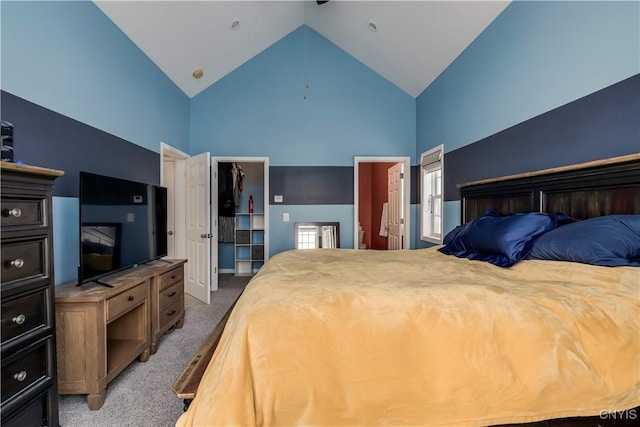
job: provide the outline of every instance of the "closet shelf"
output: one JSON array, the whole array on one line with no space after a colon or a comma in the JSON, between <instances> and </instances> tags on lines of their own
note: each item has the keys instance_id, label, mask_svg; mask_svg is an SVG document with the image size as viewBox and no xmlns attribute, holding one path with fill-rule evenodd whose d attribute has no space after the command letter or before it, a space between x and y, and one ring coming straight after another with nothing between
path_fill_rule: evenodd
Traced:
<instances>
[{"instance_id":1,"label":"closet shelf","mask_svg":"<svg viewBox=\"0 0 640 427\"><path fill-rule=\"evenodd\" d=\"M236 213L235 234L235 276L250 276L256 273L264 263L264 237L265 219L263 213Z\"/></svg>"}]
</instances>

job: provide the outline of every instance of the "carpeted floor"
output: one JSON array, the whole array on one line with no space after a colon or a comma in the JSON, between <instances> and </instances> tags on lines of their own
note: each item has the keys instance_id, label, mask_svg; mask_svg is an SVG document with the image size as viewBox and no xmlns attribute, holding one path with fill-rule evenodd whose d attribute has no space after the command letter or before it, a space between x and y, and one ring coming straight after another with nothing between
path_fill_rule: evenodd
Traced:
<instances>
[{"instance_id":1,"label":"carpeted floor","mask_svg":"<svg viewBox=\"0 0 640 427\"><path fill-rule=\"evenodd\" d=\"M230 274L219 274L219 289L212 293L211 304L207 305L189 295L185 295L185 307L186 311L184 327L164 336L160 340L157 353L144 363L135 361L107 386L106 401L99 411L89 411L85 395L64 395L59 397L60 425L64 427L87 427L118 426L152 427L173 426L183 411L183 403L171 390L172 384L249 281L250 277L236 277Z\"/></svg>"}]
</instances>

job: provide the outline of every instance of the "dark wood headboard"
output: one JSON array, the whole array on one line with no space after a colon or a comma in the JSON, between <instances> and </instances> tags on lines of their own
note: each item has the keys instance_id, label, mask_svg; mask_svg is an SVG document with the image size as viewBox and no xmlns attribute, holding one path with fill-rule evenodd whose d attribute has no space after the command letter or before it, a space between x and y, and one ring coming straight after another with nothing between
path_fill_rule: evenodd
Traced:
<instances>
[{"instance_id":1,"label":"dark wood headboard","mask_svg":"<svg viewBox=\"0 0 640 427\"><path fill-rule=\"evenodd\" d=\"M616 214L640 214L640 153L613 158L527 173L460 184L462 224L484 213L486 209L492 209L502 214L529 212L560 212L577 219L584 219L598 216Z\"/></svg>"}]
</instances>

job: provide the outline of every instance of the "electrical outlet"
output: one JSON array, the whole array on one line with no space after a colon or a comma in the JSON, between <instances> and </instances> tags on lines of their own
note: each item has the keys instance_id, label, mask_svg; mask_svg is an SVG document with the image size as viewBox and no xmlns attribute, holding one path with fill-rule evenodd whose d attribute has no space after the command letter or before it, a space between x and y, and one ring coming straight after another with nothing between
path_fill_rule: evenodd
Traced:
<instances>
[{"instance_id":1,"label":"electrical outlet","mask_svg":"<svg viewBox=\"0 0 640 427\"><path fill-rule=\"evenodd\" d=\"M274 195L274 203L282 203L283 201L283 196L281 195Z\"/></svg>"},{"instance_id":2,"label":"electrical outlet","mask_svg":"<svg viewBox=\"0 0 640 427\"><path fill-rule=\"evenodd\" d=\"M290 213L283 213L283 222L289 222L290 219L289 214Z\"/></svg>"}]
</instances>

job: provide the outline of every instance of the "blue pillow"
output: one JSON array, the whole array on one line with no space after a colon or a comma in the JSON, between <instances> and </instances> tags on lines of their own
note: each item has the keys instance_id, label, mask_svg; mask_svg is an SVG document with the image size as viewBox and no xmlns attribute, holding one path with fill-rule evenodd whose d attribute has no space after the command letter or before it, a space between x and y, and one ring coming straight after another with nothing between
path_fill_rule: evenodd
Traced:
<instances>
[{"instance_id":1,"label":"blue pillow","mask_svg":"<svg viewBox=\"0 0 640 427\"><path fill-rule=\"evenodd\" d=\"M443 245L448 245L466 228L469 223L463 224L456 227L452 230L446 234L443 240ZM487 216L500 217L500 214L494 210L490 209L486 209L483 216Z\"/></svg>"},{"instance_id":2,"label":"blue pillow","mask_svg":"<svg viewBox=\"0 0 640 427\"><path fill-rule=\"evenodd\" d=\"M527 256L536 238L556 227L556 216L539 213L528 213L526 214L513 214L506 217L501 217L493 215L487 215L476 218L467 224L443 247L438 249L441 253L449 254L470 259L486 261L495 265L503 267L510 267Z\"/></svg>"},{"instance_id":3,"label":"blue pillow","mask_svg":"<svg viewBox=\"0 0 640 427\"><path fill-rule=\"evenodd\" d=\"M443 244L446 245L450 244L453 240L455 240L462 231L466 228L467 224L463 224L456 227L448 233L445 236L443 240Z\"/></svg>"},{"instance_id":4,"label":"blue pillow","mask_svg":"<svg viewBox=\"0 0 640 427\"><path fill-rule=\"evenodd\" d=\"M580 221L565 225L547 233L536 240L528 258L533 259L568 261L604 266L640 266L640 215L609 215Z\"/></svg>"}]
</instances>

